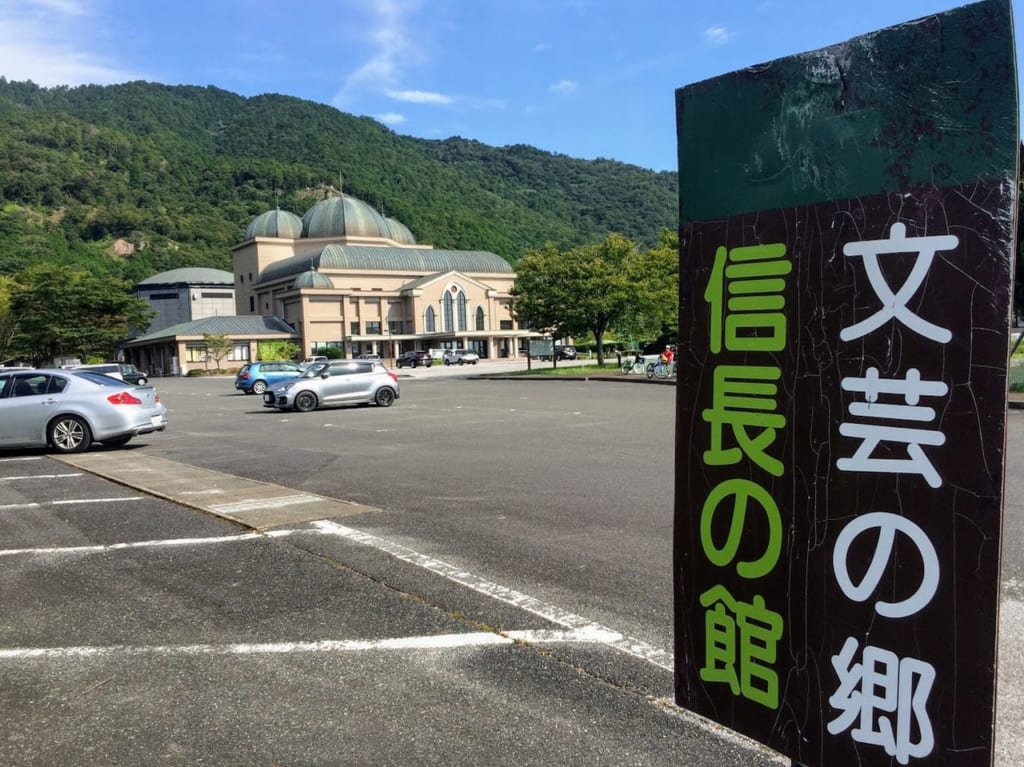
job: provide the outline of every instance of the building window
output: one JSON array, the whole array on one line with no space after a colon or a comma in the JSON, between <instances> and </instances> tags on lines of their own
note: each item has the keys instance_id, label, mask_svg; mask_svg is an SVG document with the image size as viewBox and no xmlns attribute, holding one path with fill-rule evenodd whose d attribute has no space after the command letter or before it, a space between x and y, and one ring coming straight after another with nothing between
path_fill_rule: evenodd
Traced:
<instances>
[{"instance_id":1,"label":"building window","mask_svg":"<svg viewBox=\"0 0 1024 767\"><path fill-rule=\"evenodd\" d=\"M430 333L436 332L436 317L435 312L432 306L428 306L424 315L424 326L425 332Z\"/></svg>"},{"instance_id":2,"label":"building window","mask_svg":"<svg viewBox=\"0 0 1024 767\"><path fill-rule=\"evenodd\" d=\"M509 330L509 331L514 329L513 322L512 320L500 320L499 324L500 330Z\"/></svg>"},{"instance_id":3,"label":"building window","mask_svg":"<svg viewBox=\"0 0 1024 767\"><path fill-rule=\"evenodd\" d=\"M149 295L149 300L174 300L178 299L178 293L154 293Z\"/></svg>"},{"instance_id":4,"label":"building window","mask_svg":"<svg viewBox=\"0 0 1024 767\"><path fill-rule=\"evenodd\" d=\"M255 311L255 297L250 295L249 300L249 309L250 313Z\"/></svg>"},{"instance_id":5,"label":"building window","mask_svg":"<svg viewBox=\"0 0 1024 767\"><path fill-rule=\"evenodd\" d=\"M228 356L227 359L231 361L249 361L249 343L244 343L242 344L235 344Z\"/></svg>"},{"instance_id":6,"label":"building window","mask_svg":"<svg viewBox=\"0 0 1024 767\"><path fill-rule=\"evenodd\" d=\"M227 292L202 292L201 297L205 299L210 298L233 298L233 293Z\"/></svg>"},{"instance_id":7,"label":"building window","mask_svg":"<svg viewBox=\"0 0 1024 767\"><path fill-rule=\"evenodd\" d=\"M468 328L467 319L467 298L465 292L460 290L457 295L456 302L458 314L458 329L465 332Z\"/></svg>"},{"instance_id":8,"label":"building window","mask_svg":"<svg viewBox=\"0 0 1024 767\"><path fill-rule=\"evenodd\" d=\"M443 300L443 328L446 332L450 332L454 330L454 302L450 292L445 292Z\"/></svg>"},{"instance_id":9,"label":"building window","mask_svg":"<svg viewBox=\"0 0 1024 767\"><path fill-rule=\"evenodd\" d=\"M381 325L380 321L367 321L366 324L366 331L365 331L367 335L381 335Z\"/></svg>"},{"instance_id":10,"label":"building window","mask_svg":"<svg viewBox=\"0 0 1024 767\"><path fill-rule=\"evenodd\" d=\"M394 334L403 334L403 322L400 320L389 320L388 325L389 333Z\"/></svg>"},{"instance_id":11,"label":"building window","mask_svg":"<svg viewBox=\"0 0 1024 767\"><path fill-rule=\"evenodd\" d=\"M485 314L482 306L478 306L476 310L475 317L475 328L477 331L481 331L485 330Z\"/></svg>"},{"instance_id":12,"label":"building window","mask_svg":"<svg viewBox=\"0 0 1024 767\"><path fill-rule=\"evenodd\" d=\"M203 344L187 344L185 358L187 362L206 362L208 359L208 354L207 347Z\"/></svg>"},{"instance_id":13,"label":"building window","mask_svg":"<svg viewBox=\"0 0 1024 767\"><path fill-rule=\"evenodd\" d=\"M350 335L358 335L360 332L360 323L357 321L350 321Z\"/></svg>"}]
</instances>

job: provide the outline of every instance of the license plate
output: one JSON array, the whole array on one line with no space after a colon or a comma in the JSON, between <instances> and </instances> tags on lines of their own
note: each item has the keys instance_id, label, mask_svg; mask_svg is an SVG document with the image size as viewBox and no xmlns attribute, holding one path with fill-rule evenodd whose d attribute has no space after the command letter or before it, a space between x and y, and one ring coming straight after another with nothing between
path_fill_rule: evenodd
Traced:
<instances>
[{"instance_id":1,"label":"license plate","mask_svg":"<svg viewBox=\"0 0 1024 767\"><path fill-rule=\"evenodd\" d=\"M162 424L163 420L161 416L151 416L151 425L158 426Z\"/></svg>"},{"instance_id":2,"label":"license plate","mask_svg":"<svg viewBox=\"0 0 1024 767\"><path fill-rule=\"evenodd\" d=\"M269 393L264 395L264 402L271 404L275 401L275 395Z\"/></svg>"}]
</instances>

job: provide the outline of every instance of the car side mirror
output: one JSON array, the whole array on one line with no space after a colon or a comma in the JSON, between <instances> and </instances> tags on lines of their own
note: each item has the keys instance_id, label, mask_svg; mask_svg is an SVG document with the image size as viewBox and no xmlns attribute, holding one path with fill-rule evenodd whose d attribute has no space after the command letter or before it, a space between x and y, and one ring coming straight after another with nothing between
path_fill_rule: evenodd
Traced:
<instances>
[{"instance_id":1,"label":"car side mirror","mask_svg":"<svg viewBox=\"0 0 1024 767\"><path fill-rule=\"evenodd\" d=\"M325 380L329 378L331 374L327 371L325 371L320 374L321 378Z\"/></svg>"}]
</instances>

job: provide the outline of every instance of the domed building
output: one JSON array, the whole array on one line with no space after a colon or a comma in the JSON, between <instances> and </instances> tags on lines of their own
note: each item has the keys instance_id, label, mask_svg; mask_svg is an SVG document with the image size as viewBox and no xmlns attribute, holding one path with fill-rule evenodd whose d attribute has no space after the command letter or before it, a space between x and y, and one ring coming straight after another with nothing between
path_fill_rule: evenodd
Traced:
<instances>
[{"instance_id":1,"label":"domed building","mask_svg":"<svg viewBox=\"0 0 1024 767\"><path fill-rule=\"evenodd\" d=\"M301 216L278 210L262 213L247 226L246 239L232 249L237 315L279 316L296 330L305 356L335 346L347 357L371 352L392 359L406 351L461 347L475 351L483 358L520 356L535 333L519 328L511 312L511 290L516 276L509 263L496 254L484 251L439 250L419 243L403 223L384 216L359 199L343 194L316 203Z\"/></svg>"},{"instance_id":2,"label":"domed building","mask_svg":"<svg viewBox=\"0 0 1024 767\"><path fill-rule=\"evenodd\" d=\"M485 358L525 356L529 340L540 334L519 327L511 312L511 293L516 275L507 261L487 251L441 250L417 243L408 226L343 193L316 203L302 216L278 209L261 213L248 224L244 240L232 249L233 273L211 269L174 269L139 282L132 293L149 301L157 316L144 335L133 337L122 346L128 360L155 375L179 375L198 368L236 369L294 342L306 357L332 347L348 358L371 352L391 361L405 351L467 348ZM226 356L211 363L206 335L228 335L233 346Z\"/></svg>"}]
</instances>

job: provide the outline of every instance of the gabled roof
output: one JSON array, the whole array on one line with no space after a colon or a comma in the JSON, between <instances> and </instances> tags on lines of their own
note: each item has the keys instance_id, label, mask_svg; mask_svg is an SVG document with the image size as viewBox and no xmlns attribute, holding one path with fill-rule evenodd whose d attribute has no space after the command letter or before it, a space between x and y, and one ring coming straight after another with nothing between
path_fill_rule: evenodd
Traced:
<instances>
[{"instance_id":1,"label":"gabled roof","mask_svg":"<svg viewBox=\"0 0 1024 767\"><path fill-rule=\"evenodd\" d=\"M296 331L281 318L270 316L215 316L178 324L149 334L131 339L126 345L135 345L182 336L201 336L205 334L248 337L267 336L295 335Z\"/></svg>"},{"instance_id":2,"label":"gabled roof","mask_svg":"<svg viewBox=\"0 0 1024 767\"><path fill-rule=\"evenodd\" d=\"M419 278L404 284L399 289L400 292L418 289L439 282L456 282L472 284L486 290L491 288L484 283L459 271L451 270L450 271L431 274Z\"/></svg>"}]
</instances>

